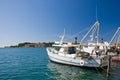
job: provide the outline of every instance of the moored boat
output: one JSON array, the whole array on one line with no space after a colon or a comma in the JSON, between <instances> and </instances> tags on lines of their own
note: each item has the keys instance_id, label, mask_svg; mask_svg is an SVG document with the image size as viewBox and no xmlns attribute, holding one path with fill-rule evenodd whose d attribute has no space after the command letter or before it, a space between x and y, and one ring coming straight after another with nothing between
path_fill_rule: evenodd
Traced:
<instances>
[{"instance_id":1,"label":"moored boat","mask_svg":"<svg viewBox=\"0 0 120 80\"><path fill-rule=\"evenodd\" d=\"M99 56L95 55L90 56L90 54L88 53L84 53L86 52L82 53L78 51L77 53L76 46L74 45L68 45L64 44L66 45L54 45L54 48L47 48L48 55L51 61L53 61L59 63L70 65L78 66L91 67L103 67L107 66L108 58L108 56L106 55L102 56L104 55ZM58 47L59 49L59 50L57 49Z\"/></svg>"},{"instance_id":2,"label":"moored boat","mask_svg":"<svg viewBox=\"0 0 120 80\"><path fill-rule=\"evenodd\" d=\"M96 44L96 42L92 43L92 46L91 44L86 46L87 45L82 46L84 45L81 45L81 42L78 46L78 44L66 43L67 44L63 43L64 35L65 37L65 32L64 30L64 34L61 38L61 39L60 43L55 43L52 47L48 48L47 47L47 52L50 59L50 60L55 62L64 64L69 65L77 66L82 67L96 67L98 68L105 67L107 66L109 61L108 59L108 55L105 54L106 49L105 51L104 46L104 45L97 42ZM92 26L95 26L95 28L99 27L95 25L98 25L98 21ZM102 49L98 48L102 46ZM80 46L84 47L82 48L82 50ZM98 41L98 38L97 39Z\"/></svg>"}]
</instances>

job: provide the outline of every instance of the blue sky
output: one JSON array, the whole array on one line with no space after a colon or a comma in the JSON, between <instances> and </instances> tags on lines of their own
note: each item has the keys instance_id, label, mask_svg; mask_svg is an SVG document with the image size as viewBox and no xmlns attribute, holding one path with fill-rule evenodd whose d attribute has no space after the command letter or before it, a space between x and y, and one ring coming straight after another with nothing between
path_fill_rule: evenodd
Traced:
<instances>
[{"instance_id":1,"label":"blue sky","mask_svg":"<svg viewBox=\"0 0 120 80\"><path fill-rule=\"evenodd\" d=\"M82 34L79 34L80 36L85 35L81 32L87 32L88 28L89 28L93 25L96 20L96 6L97 4L98 12L98 19L100 23L100 38L103 38L108 41L110 40L116 30L120 25L120 1L118 0L0 0L0 47L6 46L13 45L23 42L46 42L59 40L59 34L60 36L63 32L64 26L66 29L66 34L67 36L71 36L80 32Z\"/></svg>"}]
</instances>

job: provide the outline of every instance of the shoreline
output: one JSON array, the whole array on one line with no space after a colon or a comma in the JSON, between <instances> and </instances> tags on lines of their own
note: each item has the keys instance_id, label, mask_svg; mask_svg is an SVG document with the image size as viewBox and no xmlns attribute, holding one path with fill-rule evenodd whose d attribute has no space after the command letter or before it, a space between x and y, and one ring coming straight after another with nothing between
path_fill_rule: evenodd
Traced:
<instances>
[{"instance_id":1,"label":"shoreline","mask_svg":"<svg viewBox=\"0 0 120 80\"><path fill-rule=\"evenodd\" d=\"M24 43L20 43L16 45L6 46L2 48L36 48L47 47L51 47L53 43L54 45L54 42L44 42L40 43L42 42L37 43L25 42Z\"/></svg>"}]
</instances>

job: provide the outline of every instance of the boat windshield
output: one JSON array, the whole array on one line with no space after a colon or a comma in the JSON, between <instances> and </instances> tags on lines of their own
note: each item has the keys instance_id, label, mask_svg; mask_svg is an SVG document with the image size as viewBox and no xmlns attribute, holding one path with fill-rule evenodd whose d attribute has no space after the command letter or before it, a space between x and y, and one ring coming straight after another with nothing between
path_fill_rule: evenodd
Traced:
<instances>
[{"instance_id":1,"label":"boat windshield","mask_svg":"<svg viewBox=\"0 0 120 80\"><path fill-rule=\"evenodd\" d=\"M58 46L54 46L54 49L57 51L59 51L61 47Z\"/></svg>"}]
</instances>

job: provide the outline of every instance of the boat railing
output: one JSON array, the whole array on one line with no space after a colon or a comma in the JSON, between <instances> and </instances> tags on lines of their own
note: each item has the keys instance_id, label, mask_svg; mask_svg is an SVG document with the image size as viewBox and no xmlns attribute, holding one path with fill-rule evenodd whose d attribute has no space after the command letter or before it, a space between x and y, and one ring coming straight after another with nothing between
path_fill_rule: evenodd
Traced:
<instances>
[{"instance_id":1,"label":"boat railing","mask_svg":"<svg viewBox=\"0 0 120 80\"><path fill-rule=\"evenodd\" d=\"M102 59L108 56L108 55L103 54L99 56L98 56L95 54L90 56L95 59Z\"/></svg>"}]
</instances>

